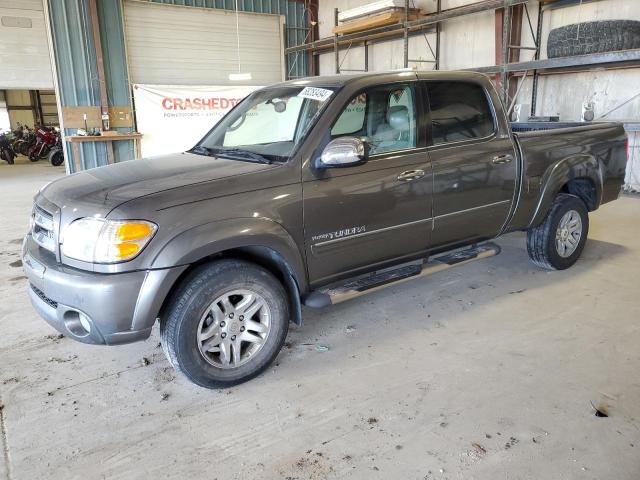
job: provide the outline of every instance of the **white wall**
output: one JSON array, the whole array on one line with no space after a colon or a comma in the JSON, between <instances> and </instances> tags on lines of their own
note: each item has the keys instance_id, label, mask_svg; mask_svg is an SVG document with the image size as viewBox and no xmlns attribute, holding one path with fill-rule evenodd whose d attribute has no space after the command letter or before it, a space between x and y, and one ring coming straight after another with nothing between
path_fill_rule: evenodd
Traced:
<instances>
[{"instance_id":1,"label":"white wall","mask_svg":"<svg viewBox=\"0 0 640 480\"><path fill-rule=\"evenodd\" d=\"M4 91L0 91L0 132L2 132L10 129L10 122L8 112L6 106L6 101Z\"/></svg>"}]
</instances>

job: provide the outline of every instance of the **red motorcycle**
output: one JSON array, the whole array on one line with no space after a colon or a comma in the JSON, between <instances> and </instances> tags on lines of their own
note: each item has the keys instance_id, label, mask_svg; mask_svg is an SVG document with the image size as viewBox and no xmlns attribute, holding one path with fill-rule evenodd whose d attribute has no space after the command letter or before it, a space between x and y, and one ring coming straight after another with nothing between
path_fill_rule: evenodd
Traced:
<instances>
[{"instance_id":1,"label":"red motorcycle","mask_svg":"<svg viewBox=\"0 0 640 480\"><path fill-rule=\"evenodd\" d=\"M58 144L58 134L55 129L43 126L36 127L35 135L36 139L35 143L29 148L27 154L29 159L33 162L38 161L38 160L47 156L52 148Z\"/></svg>"}]
</instances>

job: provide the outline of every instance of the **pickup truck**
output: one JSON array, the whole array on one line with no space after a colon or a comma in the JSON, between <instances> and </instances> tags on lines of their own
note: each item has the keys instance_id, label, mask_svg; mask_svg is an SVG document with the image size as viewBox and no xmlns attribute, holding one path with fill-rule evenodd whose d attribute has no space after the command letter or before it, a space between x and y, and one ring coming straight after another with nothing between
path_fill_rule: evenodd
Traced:
<instances>
[{"instance_id":1,"label":"pickup truck","mask_svg":"<svg viewBox=\"0 0 640 480\"><path fill-rule=\"evenodd\" d=\"M240 102L189 151L91 169L62 178L42 188L35 197L30 231L25 238L22 254L32 305L47 322L65 335L83 343L113 345L148 339L155 321L159 321L161 344L170 363L194 383L207 388L227 387L257 376L274 360L285 340L290 322L302 324L302 305L320 308L395 284L500 253L492 238L514 231L527 231L527 252L538 268L568 269L579 257L587 239L588 213L619 197L626 165L626 135L621 124L607 123L558 128L553 124L511 126L489 77L469 72L405 72L304 78L259 89Z\"/></svg>"}]
</instances>

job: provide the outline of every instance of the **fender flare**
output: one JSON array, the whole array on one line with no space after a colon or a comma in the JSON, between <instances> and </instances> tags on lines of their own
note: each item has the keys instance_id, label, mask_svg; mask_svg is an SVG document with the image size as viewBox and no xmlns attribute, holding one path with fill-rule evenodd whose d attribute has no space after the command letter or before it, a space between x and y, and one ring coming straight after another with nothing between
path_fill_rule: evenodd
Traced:
<instances>
[{"instance_id":1,"label":"fender flare","mask_svg":"<svg viewBox=\"0 0 640 480\"><path fill-rule=\"evenodd\" d=\"M589 179L594 183L596 190L596 208L600 205L602 196L603 182L602 166L594 156L583 154L566 157L549 166L543 175L541 192L538 199L531 221L527 228L539 225L544 219L553 202L558 194L565 185L572 180L579 179Z\"/></svg>"},{"instance_id":2,"label":"fender flare","mask_svg":"<svg viewBox=\"0 0 640 480\"><path fill-rule=\"evenodd\" d=\"M270 265L276 265L282 276L283 285L289 295L292 319L298 325L302 324L301 306L300 302L301 292L307 291L308 287L305 265L302 254L292 236L277 222L261 217L239 218L210 222L184 231L169 240L156 255L151 264L151 269L160 269L190 265L222 252L232 250L250 252L259 250L268 256Z\"/></svg>"}]
</instances>

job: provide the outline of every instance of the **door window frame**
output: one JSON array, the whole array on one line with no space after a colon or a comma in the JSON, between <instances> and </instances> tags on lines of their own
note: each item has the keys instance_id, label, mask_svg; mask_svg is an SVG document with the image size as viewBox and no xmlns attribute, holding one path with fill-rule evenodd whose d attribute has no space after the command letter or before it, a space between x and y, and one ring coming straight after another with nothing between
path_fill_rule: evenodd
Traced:
<instances>
[{"instance_id":1,"label":"door window frame","mask_svg":"<svg viewBox=\"0 0 640 480\"><path fill-rule=\"evenodd\" d=\"M428 147L426 114L428 110L428 105L426 105L426 97L424 97L424 90L418 79L405 80L383 83L368 86L358 90L347 98L340 107L339 113L331 123L328 130L328 141L321 144L320 152L325 148L328 142L332 140L331 131L345 109L353 99L362 94L374 89L398 86L408 86L411 90L414 108L416 135L416 146L398 150L392 150L371 154L364 165L370 162L377 162L390 156L396 156L403 153L414 152ZM367 104L365 112L365 124L369 105Z\"/></svg>"},{"instance_id":2,"label":"door window frame","mask_svg":"<svg viewBox=\"0 0 640 480\"><path fill-rule=\"evenodd\" d=\"M428 150L448 148L453 146L474 144L483 142L494 139L498 135L499 127L496 109L492 98L484 85L478 82L471 80L426 80L422 79L420 87L424 101L426 140ZM472 84L481 88L484 94L491 113L493 124L493 131L488 135L481 137L473 138L466 140L460 140L436 144L433 141L433 126L432 122L429 83L453 83Z\"/></svg>"}]
</instances>

